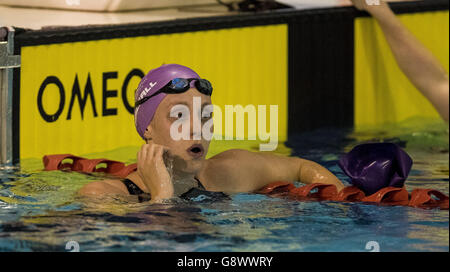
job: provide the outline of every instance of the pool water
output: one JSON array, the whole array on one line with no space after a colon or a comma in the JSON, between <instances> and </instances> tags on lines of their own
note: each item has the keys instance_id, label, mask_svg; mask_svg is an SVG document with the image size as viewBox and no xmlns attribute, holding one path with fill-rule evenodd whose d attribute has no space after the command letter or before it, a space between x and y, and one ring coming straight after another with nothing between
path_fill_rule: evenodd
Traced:
<instances>
[{"instance_id":1,"label":"pool water","mask_svg":"<svg viewBox=\"0 0 450 272\"><path fill-rule=\"evenodd\" d=\"M301 202L255 194L236 194L227 199L215 202L189 201L179 201L169 204L153 204L131 202L124 198L110 197L101 200L88 202L76 196L76 192L85 184L104 177L100 174L89 175L72 172L44 171L41 158L23 160L20 168L0 168L0 251L67 251L68 241L75 241L80 251L368 251L366 244L376 242L380 251L449 251L449 212L436 209L423 209L399 206L395 207L325 201L321 202ZM348 179L337 165L338 158L357 144L371 142L393 142L404 148L415 161L406 184L408 192L418 188L433 188L449 195L449 158L448 125L438 120L413 119L397 125L357 129L324 129L293 136L276 150L277 154L298 156L315 161L326 167L347 184ZM127 147L99 154L76 154L91 158L105 157L133 163L139 147ZM257 143L244 141L226 141L212 143L209 156L230 148L257 149Z\"/></svg>"}]
</instances>

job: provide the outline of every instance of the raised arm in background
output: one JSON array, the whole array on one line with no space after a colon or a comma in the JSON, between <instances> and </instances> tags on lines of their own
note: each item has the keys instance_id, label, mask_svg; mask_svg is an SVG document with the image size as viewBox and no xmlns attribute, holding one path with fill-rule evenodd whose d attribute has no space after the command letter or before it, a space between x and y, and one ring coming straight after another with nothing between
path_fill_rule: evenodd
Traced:
<instances>
[{"instance_id":1,"label":"raised arm in background","mask_svg":"<svg viewBox=\"0 0 450 272\"><path fill-rule=\"evenodd\" d=\"M433 54L406 28L391 10L387 3L380 1L380 5L368 5L366 0L352 0L354 6L360 10L365 10L375 18L382 30L400 68L412 83L433 105L444 120L448 123L449 117L449 79L448 74Z\"/></svg>"}]
</instances>

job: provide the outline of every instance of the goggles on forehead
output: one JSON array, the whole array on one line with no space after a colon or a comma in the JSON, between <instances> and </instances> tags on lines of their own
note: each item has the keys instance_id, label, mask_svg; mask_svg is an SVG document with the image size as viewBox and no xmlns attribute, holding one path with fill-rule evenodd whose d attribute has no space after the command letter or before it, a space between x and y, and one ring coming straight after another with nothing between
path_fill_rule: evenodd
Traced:
<instances>
[{"instance_id":1,"label":"goggles on forehead","mask_svg":"<svg viewBox=\"0 0 450 272\"><path fill-rule=\"evenodd\" d=\"M151 98L161 93L172 94L177 94L185 92L190 89L190 83L195 80L195 86L197 90L201 93L206 95L211 96L213 88L210 82L206 79L192 78L184 79L186 78L175 78L167 83L166 85L152 95L145 97L135 103L135 107L136 107L144 103Z\"/></svg>"}]
</instances>

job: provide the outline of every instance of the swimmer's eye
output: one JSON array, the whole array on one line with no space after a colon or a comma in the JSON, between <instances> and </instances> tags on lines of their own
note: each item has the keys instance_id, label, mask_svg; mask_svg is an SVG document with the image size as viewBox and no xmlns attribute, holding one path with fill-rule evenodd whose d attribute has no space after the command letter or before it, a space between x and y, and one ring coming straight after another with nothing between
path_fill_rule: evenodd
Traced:
<instances>
[{"instance_id":1,"label":"swimmer's eye","mask_svg":"<svg viewBox=\"0 0 450 272\"><path fill-rule=\"evenodd\" d=\"M214 111L210 110L204 108L201 113L202 119L202 120L206 121L212 118L213 118L213 112Z\"/></svg>"},{"instance_id":2,"label":"swimmer's eye","mask_svg":"<svg viewBox=\"0 0 450 272\"><path fill-rule=\"evenodd\" d=\"M174 112L176 113L172 113L167 117L170 119L174 121L175 120L182 120L187 118L185 117L189 115L182 113L184 112Z\"/></svg>"},{"instance_id":3,"label":"swimmer's eye","mask_svg":"<svg viewBox=\"0 0 450 272\"><path fill-rule=\"evenodd\" d=\"M202 120L208 120L212 118L212 113L208 113L210 114L203 114L202 116Z\"/></svg>"}]
</instances>

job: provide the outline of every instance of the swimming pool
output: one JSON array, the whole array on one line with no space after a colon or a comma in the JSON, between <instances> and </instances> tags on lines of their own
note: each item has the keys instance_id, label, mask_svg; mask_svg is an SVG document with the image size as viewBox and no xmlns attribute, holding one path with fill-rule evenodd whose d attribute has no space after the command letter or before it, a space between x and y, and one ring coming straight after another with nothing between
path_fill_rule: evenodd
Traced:
<instances>
[{"instance_id":1,"label":"swimming pool","mask_svg":"<svg viewBox=\"0 0 450 272\"><path fill-rule=\"evenodd\" d=\"M449 212L437 209L429 210L400 206L394 207L371 205L360 203L315 202L301 202L255 194L233 194L230 199L212 203L199 201L152 205L144 203L128 203L122 199L112 198L102 201L86 203L76 197L75 192L88 182L101 178L101 174L89 175L61 171L44 172L41 158L23 160L21 169L0 169L0 251L66 251L66 244L70 241L77 242L80 251L367 251L366 244L373 241L378 243L380 251L449 251ZM326 167L347 183L347 179L337 165L338 157L358 144L369 142L394 142L403 147L415 161L406 184L408 192L418 188L433 188L449 195L449 158L448 125L439 121L414 119L397 125L358 130L324 129L292 136L284 145L279 145L277 152L286 155L295 155L318 162ZM102 157L119 159L128 164L132 162L139 147L128 147L100 154L87 154L88 159ZM212 142L210 156L228 148L257 148L257 144L239 141Z\"/></svg>"}]
</instances>

